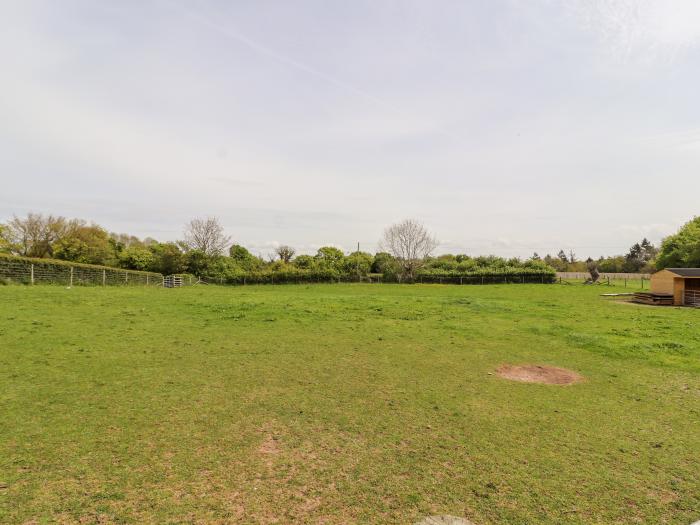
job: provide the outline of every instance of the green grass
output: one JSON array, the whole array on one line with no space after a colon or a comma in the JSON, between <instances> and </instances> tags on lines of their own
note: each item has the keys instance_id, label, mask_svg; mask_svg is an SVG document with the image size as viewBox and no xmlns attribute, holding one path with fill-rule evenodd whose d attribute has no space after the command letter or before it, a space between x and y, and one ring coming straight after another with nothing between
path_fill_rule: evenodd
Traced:
<instances>
[{"instance_id":1,"label":"green grass","mask_svg":"<svg viewBox=\"0 0 700 525\"><path fill-rule=\"evenodd\" d=\"M463 515L478 524L585 523L662 523L686 525L700 516L700 310L644 307L616 303L598 296L611 288L574 285L414 286L336 285L161 289L122 288L0 287L0 523L412 523L429 514ZM566 387L509 382L492 373L501 363L540 363L572 368L586 377L584 382Z\"/></svg>"}]
</instances>

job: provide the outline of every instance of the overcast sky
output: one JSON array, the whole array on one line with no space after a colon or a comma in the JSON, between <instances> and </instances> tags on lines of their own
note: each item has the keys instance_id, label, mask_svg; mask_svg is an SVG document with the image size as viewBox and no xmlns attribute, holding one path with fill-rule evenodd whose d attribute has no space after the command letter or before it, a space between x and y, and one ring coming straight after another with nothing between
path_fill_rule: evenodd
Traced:
<instances>
[{"instance_id":1,"label":"overcast sky","mask_svg":"<svg viewBox=\"0 0 700 525\"><path fill-rule=\"evenodd\" d=\"M528 256L572 248L580 256L620 253L645 235L655 242L700 212L700 2L693 0L482 0L152 1L57 1L5 0L0 7L0 221L31 210L93 220L111 230L171 241L181 237L182 226L193 216L217 215L235 241L263 254L281 242L308 253L325 244L374 251L385 225L408 217L422 220L441 240L440 252Z\"/></svg>"}]
</instances>

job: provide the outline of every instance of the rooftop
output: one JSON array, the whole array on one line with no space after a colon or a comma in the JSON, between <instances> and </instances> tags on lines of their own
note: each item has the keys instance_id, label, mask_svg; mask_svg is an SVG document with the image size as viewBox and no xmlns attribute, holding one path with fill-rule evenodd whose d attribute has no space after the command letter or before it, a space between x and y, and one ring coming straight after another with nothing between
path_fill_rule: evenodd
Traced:
<instances>
[{"instance_id":1,"label":"rooftop","mask_svg":"<svg viewBox=\"0 0 700 525\"><path fill-rule=\"evenodd\" d=\"M700 277L700 268L667 268L665 269L677 275L684 277Z\"/></svg>"}]
</instances>

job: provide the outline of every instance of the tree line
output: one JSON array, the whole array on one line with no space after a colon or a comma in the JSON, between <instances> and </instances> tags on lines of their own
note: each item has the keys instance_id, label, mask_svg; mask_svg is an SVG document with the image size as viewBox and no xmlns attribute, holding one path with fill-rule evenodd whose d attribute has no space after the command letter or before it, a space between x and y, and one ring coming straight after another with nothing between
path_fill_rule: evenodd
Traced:
<instances>
[{"instance_id":1,"label":"tree line","mask_svg":"<svg viewBox=\"0 0 700 525\"><path fill-rule=\"evenodd\" d=\"M627 253L620 255L579 260L573 250L565 251L561 249L556 256L546 255L542 260L557 271L562 272L586 272L594 269L599 272L616 273L649 273L666 268L695 268L700 267L700 217L695 217L686 223L675 233L664 238L658 248L645 238L631 246ZM539 255L535 252L533 259L540 259Z\"/></svg>"},{"instance_id":2,"label":"tree line","mask_svg":"<svg viewBox=\"0 0 700 525\"><path fill-rule=\"evenodd\" d=\"M195 218L185 226L181 241L161 242L149 237L143 239L127 234L113 233L94 223L57 216L30 213L25 217L14 217L0 226L0 252L29 257L46 258L169 274L190 273L202 278L225 282L276 276L282 280L292 280L301 276L320 279L362 279L373 273L390 280L415 281L422 276L447 277L492 274L538 274L553 276L554 271L589 271L594 268L601 272L648 272L661 268L679 266L700 267L700 218L695 218L683 226L679 232L666 238L658 249L646 239L634 244L625 255L578 260L573 252L561 250L555 257L548 255L542 258L536 253L529 259L454 254L432 255L439 242L419 221L407 220L387 227L379 243L380 249L377 253L358 251L347 254L333 246L320 247L314 255L297 254L294 248L288 245L278 246L274 255L266 258L253 254L243 246L232 242L217 219L213 217Z\"/></svg>"}]
</instances>

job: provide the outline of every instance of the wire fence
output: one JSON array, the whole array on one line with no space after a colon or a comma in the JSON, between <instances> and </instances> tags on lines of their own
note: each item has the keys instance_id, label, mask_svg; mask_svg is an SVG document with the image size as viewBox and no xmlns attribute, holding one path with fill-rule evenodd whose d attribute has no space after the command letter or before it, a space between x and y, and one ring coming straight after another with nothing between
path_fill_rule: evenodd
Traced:
<instances>
[{"instance_id":1,"label":"wire fence","mask_svg":"<svg viewBox=\"0 0 700 525\"><path fill-rule=\"evenodd\" d=\"M57 284L69 286L85 285L102 286L163 286L163 274L130 270L45 259L37 259L12 256L0 255L0 281L7 283L38 284Z\"/></svg>"},{"instance_id":2,"label":"wire fence","mask_svg":"<svg viewBox=\"0 0 700 525\"><path fill-rule=\"evenodd\" d=\"M202 284L237 285L272 284L322 284L345 283L358 283L429 284L481 285L488 284L547 284L556 282L554 274L532 273L515 274L511 273L490 273L461 275L420 275L412 279L403 279L399 276L385 276L381 274L355 275L329 275L322 272L311 272L307 273L297 272L267 272L263 273L253 273L224 277L205 277L197 282Z\"/></svg>"},{"instance_id":3,"label":"wire fence","mask_svg":"<svg viewBox=\"0 0 700 525\"><path fill-rule=\"evenodd\" d=\"M622 280L626 279L631 280L639 280L641 279L650 280L652 274L644 273L623 273L599 272L600 279ZM556 272L556 277L563 279L587 279L591 277L590 272Z\"/></svg>"},{"instance_id":4,"label":"wire fence","mask_svg":"<svg viewBox=\"0 0 700 525\"><path fill-rule=\"evenodd\" d=\"M651 274L637 273L601 273L596 284L600 285L617 286L628 288L633 288L646 289L650 287ZM580 282L590 280L590 274L585 272L557 272L557 276L558 282L563 283Z\"/></svg>"}]
</instances>

